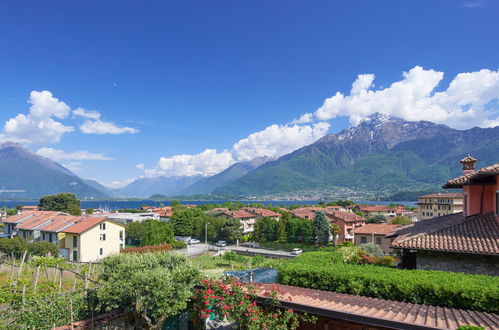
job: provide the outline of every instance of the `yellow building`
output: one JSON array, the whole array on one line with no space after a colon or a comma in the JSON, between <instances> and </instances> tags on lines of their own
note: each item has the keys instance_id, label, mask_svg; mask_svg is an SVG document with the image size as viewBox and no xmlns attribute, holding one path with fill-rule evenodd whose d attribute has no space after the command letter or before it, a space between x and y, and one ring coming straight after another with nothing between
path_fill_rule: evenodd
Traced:
<instances>
[{"instance_id":1,"label":"yellow building","mask_svg":"<svg viewBox=\"0 0 499 330\"><path fill-rule=\"evenodd\" d=\"M125 242L125 225L106 218L96 217L74 216L59 212L47 211L28 211L8 218L3 221L4 225L4 233L12 237L17 235L32 241L44 241L53 243L58 246L60 255L70 261L86 262L99 260L109 255L119 253L124 246Z\"/></svg>"},{"instance_id":2,"label":"yellow building","mask_svg":"<svg viewBox=\"0 0 499 330\"><path fill-rule=\"evenodd\" d=\"M418 206L417 213L419 221L436 217L438 217L450 214L458 213L463 211L463 193L436 193L418 197Z\"/></svg>"}]
</instances>

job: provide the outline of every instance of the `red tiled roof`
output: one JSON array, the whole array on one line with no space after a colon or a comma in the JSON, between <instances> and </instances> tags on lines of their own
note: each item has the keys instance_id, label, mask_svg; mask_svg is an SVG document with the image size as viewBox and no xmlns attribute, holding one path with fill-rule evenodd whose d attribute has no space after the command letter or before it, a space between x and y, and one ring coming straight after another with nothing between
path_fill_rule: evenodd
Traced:
<instances>
[{"instance_id":1,"label":"red tiled roof","mask_svg":"<svg viewBox=\"0 0 499 330\"><path fill-rule=\"evenodd\" d=\"M405 329L411 328L444 329L456 329L462 325L482 326L486 328L495 329L499 326L499 316L495 314L427 305L416 304L332 292L277 284L257 284L259 295L263 298L267 297L272 290L277 290L280 294L279 299L284 307L291 308L295 310L336 319L342 319L377 326L384 328Z\"/></svg>"},{"instance_id":2,"label":"red tiled roof","mask_svg":"<svg viewBox=\"0 0 499 330\"><path fill-rule=\"evenodd\" d=\"M444 189L451 188L460 188L464 185L468 184L475 179L482 176L499 175L499 163L495 163L495 164L488 166L467 174L461 176L450 180L443 186Z\"/></svg>"},{"instance_id":3,"label":"red tiled roof","mask_svg":"<svg viewBox=\"0 0 499 330\"><path fill-rule=\"evenodd\" d=\"M360 211L365 212L383 212L396 211L397 208L396 207L392 207L373 205L375 206L364 206L359 208Z\"/></svg>"},{"instance_id":4,"label":"red tiled roof","mask_svg":"<svg viewBox=\"0 0 499 330\"><path fill-rule=\"evenodd\" d=\"M282 215L280 214L267 209L259 208L255 208L245 207L240 209L248 212L251 213L264 217L279 217Z\"/></svg>"},{"instance_id":5,"label":"red tiled roof","mask_svg":"<svg viewBox=\"0 0 499 330\"><path fill-rule=\"evenodd\" d=\"M54 216L60 214L61 214L61 212L53 211L23 211L22 213L7 217L7 218L1 221L1 222L8 223L16 223L25 221L30 218L32 217L47 216L47 215Z\"/></svg>"},{"instance_id":6,"label":"red tiled roof","mask_svg":"<svg viewBox=\"0 0 499 330\"><path fill-rule=\"evenodd\" d=\"M494 255L499 255L499 217L494 216L492 213L483 215L477 215L465 218L462 213L457 213L440 217L420 221L396 231L388 236L390 237L397 236L391 245L394 248L429 250L479 254Z\"/></svg>"},{"instance_id":7,"label":"red tiled roof","mask_svg":"<svg viewBox=\"0 0 499 330\"><path fill-rule=\"evenodd\" d=\"M315 217L315 212L311 210L303 208L299 208L299 209L290 210L289 212L295 216L304 219L308 219L313 220Z\"/></svg>"},{"instance_id":8,"label":"red tiled roof","mask_svg":"<svg viewBox=\"0 0 499 330\"><path fill-rule=\"evenodd\" d=\"M331 218L342 221L349 222L366 221L366 219L354 213L350 212L343 211L339 211L333 210L335 211L327 211L326 214L329 218Z\"/></svg>"},{"instance_id":9,"label":"red tiled roof","mask_svg":"<svg viewBox=\"0 0 499 330\"><path fill-rule=\"evenodd\" d=\"M371 223L367 224L363 225L365 226L358 227L353 230L355 234L379 234L386 235L393 232L395 230L400 227L400 225L392 224L386 224L388 223L380 224Z\"/></svg>"},{"instance_id":10,"label":"red tiled roof","mask_svg":"<svg viewBox=\"0 0 499 330\"><path fill-rule=\"evenodd\" d=\"M253 218L256 216L245 211L237 210L239 211L228 211L222 212L230 217L242 219L245 218Z\"/></svg>"},{"instance_id":11,"label":"red tiled roof","mask_svg":"<svg viewBox=\"0 0 499 330\"><path fill-rule=\"evenodd\" d=\"M419 198L451 198L449 199L456 198L463 198L463 193L432 193L434 194L430 194L417 197Z\"/></svg>"},{"instance_id":12,"label":"red tiled roof","mask_svg":"<svg viewBox=\"0 0 499 330\"><path fill-rule=\"evenodd\" d=\"M68 233L72 233L79 234L89 229L102 222L108 220L109 222L109 219L102 217L78 217L73 225L63 230L63 232Z\"/></svg>"}]
</instances>

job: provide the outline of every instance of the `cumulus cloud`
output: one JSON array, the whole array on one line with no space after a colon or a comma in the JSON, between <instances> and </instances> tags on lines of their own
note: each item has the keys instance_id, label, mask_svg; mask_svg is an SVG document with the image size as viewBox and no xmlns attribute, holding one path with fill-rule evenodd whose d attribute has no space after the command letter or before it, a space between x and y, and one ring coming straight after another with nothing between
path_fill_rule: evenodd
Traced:
<instances>
[{"instance_id":1,"label":"cumulus cloud","mask_svg":"<svg viewBox=\"0 0 499 330\"><path fill-rule=\"evenodd\" d=\"M86 120L80 127L80 131L85 134L120 134L129 133L134 134L139 132L139 130L131 127L122 127L118 126L112 122L107 122L99 120Z\"/></svg>"},{"instance_id":2,"label":"cumulus cloud","mask_svg":"<svg viewBox=\"0 0 499 330\"><path fill-rule=\"evenodd\" d=\"M413 121L426 120L447 125L454 128L461 129L471 128L475 126L488 127L495 124L499 113L498 107L487 106L499 99L499 71L493 71L485 69L475 72L457 74L444 91L436 91L437 87L444 77L444 73L433 70L426 70L421 67L417 66L403 73L403 79L392 84L388 88L373 90L373 84L375 76L371 74L360 74L353 84L349 95L338 92L333 96L325 100L323 105L314 113L316 120L329 120L339 116L349 116L351 124L356 124L361 120L376 112L402 118Z\"/></svg>"},{"instance_id":3,"label":"cumulus cloud","mask_svg":"<svg viewBox=\"0 0 499 330\"><path fill-rule=\"evenodd\" d=\"M41 148L36 151L37 154L46 157L55 161L68 160L113 160L111 158L99 153L93 153L86 151L79 151L71 152L67 153L62 150L55 149L51 148L44 147L46 148Z\"/></svg>"},{"instance_id":4,"label":"cumulus cloud","mask_svg":"<svg viewBox=\"0 0 499 330\"><path fill-rule=\"evenodd\" d=\"M232 151L238 161L250 160L260 156L279 157L306 145L311 144L326 134L329 128L329 124L325 122L320 122L313 125L273 125L269 126L263 130L252 134L234 144Z\"/></svg>"},{"instance_id":5,"label":"cumulus cloud","mask_svg":"<svg viewBox=\"0 0 499 330\"><path fill-rule=\"evenodd\" d=\"M103 185L104 185L109 188L116 189L121 188L129 184L138 178L129 178L119 181L115 181L103 183Z\"/></svg>"},{"instance_id":6,"label":"cumulus cloud","mask_svg":"<svg viewBox=\"0 0 499 330\"><path fill-rule=\"evenodd\" d=\"M140 170L144 170L145 168L145 164L141 163L139 164L138 165L137 163L136 168Z\"/></svg>"},{"instance_id":7,"label":"cumulus cloud","mask_svg":"<svg viewBox=\"0 0 499 330\"><path fill-rule=\"evenodd\" d=\"M161 157L158 163L159 171L169 176L179 176L186 175L184 176L201 175L212 175L221 171L234 163L234 160L231 153L225 150L219 153L218 153L216 149L207 149L204 151L194 155L176 155L172 157ZM154 172L149 171L145 174L153 175L158 174Z\"/></svg>"},{"instance_id":8,"label":"cumulus cloud","mask_svg":"<svg viewBox=\"0 0 499 330\"><path fill-rule=\"evenodd\" d=\"M37 145L49 143L56 143L60 142L62 136L66 133L74 131L74 127L66 126L62 123L53 119L63 119L68 116L70 109L68 105L53 96L51 92L47 91L32 91L28 100L30 106L28 115L18 114L17 116L6 121L4 125L3 132L0 137L4 140L8 140L21 143Z\"/></svg>"},{"instance_id":9,"label":"cumulus cloud","mask_svg":"<svg viewBox=\"0 0 499 330\"><path fill-rule=\"evenodd\" d=\"M100 119L101 115L98 111L91 110L87 110L82 108L78 108L72 111L74 116L88 118L98 120Z\"/></svg>"},{"instance_id":10,"label":"cumulus cloud","mask_svg":"<svg viewBox=\"0 0 499 330\"><path fill-rule=\"evenodd\" d=\"M261 131L252 134L234 144L231 150L224 150L220 153L215 149L207 149L200 153L193 155L177 155L170 157L161 157L156 168L147 169L145 171L146 176L156 176L160 175L175 176L212 175L220 172L236 162L250 160L261 156L278 157L304 146L314 142L326 134L329 127L329 123L321 122L313 125L272 125Z\"/></svg>"}]
</instances>

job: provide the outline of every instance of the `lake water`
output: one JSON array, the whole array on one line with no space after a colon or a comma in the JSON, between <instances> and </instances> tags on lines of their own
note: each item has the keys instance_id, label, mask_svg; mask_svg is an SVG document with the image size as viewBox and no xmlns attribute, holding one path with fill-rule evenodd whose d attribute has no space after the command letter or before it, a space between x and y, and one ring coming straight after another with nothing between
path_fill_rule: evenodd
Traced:
<instances>
[{"instance_id":1,"label":"lake water","mask_svg":"<svg viewBox=\"0 0 499 330\"><path fill-rule=\"evenodd\" d=\"M162 203L166 206L172 205L170 201L154 201L150 200L130 201L116 201L112 200L108 201L85 201L81 201L81 208L87 208L113 210L127 208L139 208L144 204L152 206L158 206ZM321 201L317 200L315 201L240 201L245 204L256 203L261 203L265 205L271 204L273 206L281 206L279 205L289 206L293 204L304 205L318 204ZM389 201L354 201L357 203L377 205L402 204L407 206L416 207L416 202L412 201L397 202ZM11 208L20 205L28 206L33 205L38 205L38 201L0 201L0 207L6 207ZM199 205L216 203L223 204L226 200L214 201L191 201L187 200L185 201L179 201L183 204Z\"/></svg>"}]
</instances>

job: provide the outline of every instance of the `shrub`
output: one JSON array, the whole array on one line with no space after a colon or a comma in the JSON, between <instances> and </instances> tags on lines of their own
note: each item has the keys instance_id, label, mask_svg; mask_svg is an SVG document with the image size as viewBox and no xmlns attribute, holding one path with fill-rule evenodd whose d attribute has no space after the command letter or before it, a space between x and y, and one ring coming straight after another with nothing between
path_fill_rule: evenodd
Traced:
<instances>
[{"instance_id":1,"label":"shrub","mask_svg":"<svg viewBox=\"0 0 499 330\"><path fill-rule=\"evenodd\" d=\"M168 244L163 244L155 246L134 247L126 248L122 250L121 249L121 253L140 253L157 252L161 252L168 251L172 250L172 245Z\"/></svg>"},{"instance_id":2,"label":"shrub","mask_svg":"<svg viewBox=\"0 0 499 330\"><path fill-rule=\"evenodd\" d=\"M338 249L338 251L341 255L342 257L342 261L346 263L351 263L355 264L364 263L364 259L362 257L366 255L366 251L357 247L352 247L346 246Z\"/></svg>"},{"instance_id":3,"label":"shrub","mask_svg":"<svg viewBox=\"0 0 499 330\"><path fill-rule=\"evenodd\" d=\"M178 240L174 240L171 245L175 249L185 249L187 247L187 243L184 241Z\"/></svg>"},{"instance_id":4,"label":"shrub","mask_svg":"<svg viewBox=\"0 0 499 330\"><path fill-rule=\"evenodd\" d=\"M395 258L392 256L384 256L380 257L376 257L374 261L375 264L378 265L391 266L395 266L396 264Z\"/></svg>"},{"instance_id":5,"label":"shrub","mask_svg":"<svg viewBox=\"0 0 499 330\"><path fill-rule=\"evenodd\" d=\"M359 247L364 250L369 254L374 255L383 255L383 252L379 245L378 245L371 243L364 243L366 244L361 244Z\"/></svg>"},{"instance_id":6,"label":"shrub","mask_svg":"<svg viewBox=\"0 0 499 330\"><path fill-rule=\"evenodd\" d=\"M311 252L281 263L278 268L279 274L278 281L283 284L364 296L401 301L420 304L425 304L490 312L499 311L499 277L495 277L483 275L474 275L437 271L415 270L403 270L392 268L369 265L341 264L342 254L326 252Z\"/></svg>"}]
</instances>

